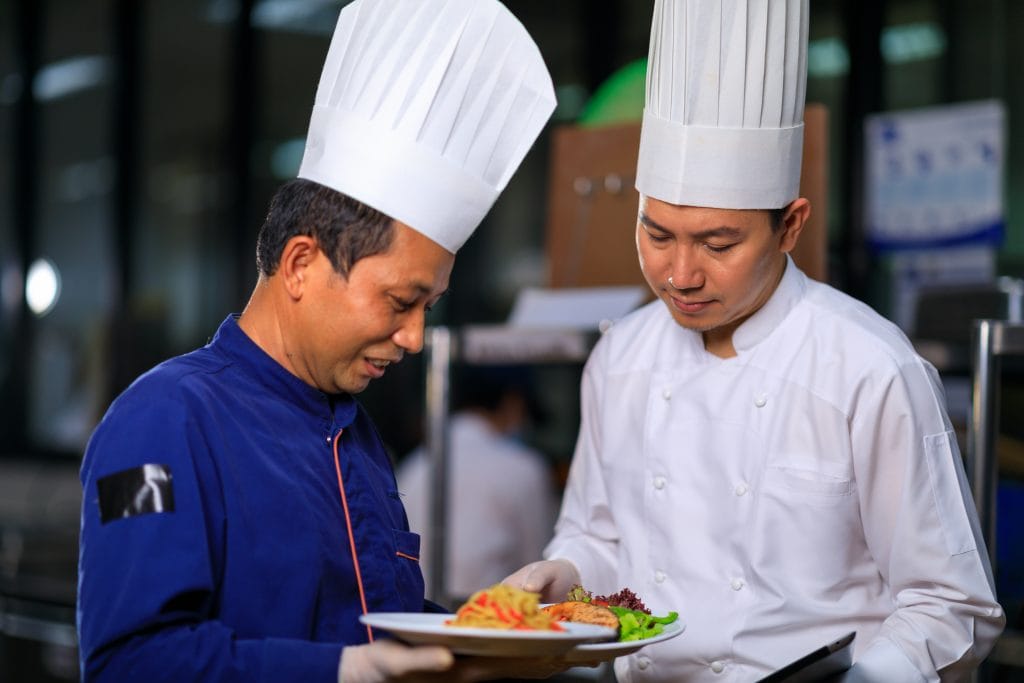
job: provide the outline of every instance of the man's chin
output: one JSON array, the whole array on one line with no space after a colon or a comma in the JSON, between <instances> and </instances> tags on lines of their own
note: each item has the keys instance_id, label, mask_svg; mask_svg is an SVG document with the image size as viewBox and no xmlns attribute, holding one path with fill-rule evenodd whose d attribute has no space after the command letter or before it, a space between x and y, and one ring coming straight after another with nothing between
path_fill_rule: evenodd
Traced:
<instances>
[{"instance_id":1,"label":"man's chin","mask_svg":"<svg viewBox=\"0 0 1024 683\"><path fill-rule=\"evenodd\" d=\"M364 378L354 379L345 379L337 384L337 389L338 393L357 394L362 392L367 389L373 378L365 377Z\"/></svg>"},{"instance_id":2,"label":"man's chin","mask_svg":"<svg viewBox=\"0 0 1024 683\"><path fill-rule=\"evenodd\" d=\"M676 322L682 327L695 333L703 334L715 330L719 326L710 324L706 325L696 325L691 322L686 322L676 319Z\"/></svg>"},{"instance_id":3,"label":"man's chin","mask_svg":"<svg viewBox=\"0 0 1024 683\"><path fill-rule=\"evenodd\" d=\"M687 316L674 309L671 305L666 305L674 321L680 326L688 330L698 333L702 333L714 330L720 325L718 321L705 320L694 316Z\"/></svg>"}]
</instances>

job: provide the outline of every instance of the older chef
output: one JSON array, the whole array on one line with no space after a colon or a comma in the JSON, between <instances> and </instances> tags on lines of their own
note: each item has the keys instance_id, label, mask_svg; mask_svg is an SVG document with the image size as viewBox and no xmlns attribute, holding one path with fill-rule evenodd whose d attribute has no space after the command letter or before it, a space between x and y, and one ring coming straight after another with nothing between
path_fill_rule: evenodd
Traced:
<instances>
[{"instance_id":1,"label":"older chef","mask_svg":"<svg viewBox=\"0 0 1024 683\"><path fill-rule=\"evenodd\" d=\"M808 0L655 0L637 184L641 197L635 235L641 268L657 300L621 321L600 340L585 369L582 387L582 423L560 519L543 561L526 566L506 580L556 599L575 581L599 593L631 587L656 611L678 610L688 625L682 636L615 662L619 681L752 681L851 631L856 631L854 665L845 679L892 683L965 679L990 649L1005 624L937 375L896 327L862 303L805 276L788 257L810 213L809 202L798 197L806 66Z\"/></svg>"},{"instance_id":2,"label":"older chef","mask_svg":"<svg viewBox=\"0 0 1024 683\"><path fill-rule=\"evenodd\" d=\"M208 346L167 361L141 377L115 401L91 438L84 461L78 620L82 681L375 683L420 680L414 672L443 671L430 680L469 681L517 673L507 662L459 660L441 647L410 648L378 637L358 620L365 612L424 610L424 586L418 563L419 537L410 532L389 460L370 418L353 397L392 363L422 348L425 310L446 290L455 252L477 227L555 108L553 87L539 51L518 21L496 0L354 0L341 11L317 91L300 177L277 192L258 240L259 281L243 314L227 316Z\"/></svg>"}]
</instances>

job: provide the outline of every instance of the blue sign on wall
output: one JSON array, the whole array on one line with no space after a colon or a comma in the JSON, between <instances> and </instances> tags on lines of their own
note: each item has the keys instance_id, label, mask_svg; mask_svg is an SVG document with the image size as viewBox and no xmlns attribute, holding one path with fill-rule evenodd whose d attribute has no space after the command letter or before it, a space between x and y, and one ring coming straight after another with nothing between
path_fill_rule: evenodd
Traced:
<instances>
[{"instance_id":1,"label":"blue sign on wall","mask_svg":"<svg viewBox=\"0 0 1024 683\"><path fill-rule=\"evenodd\" d=\"M930 249L971 244L1000 245L1004 236L1005 109L1000 101L985 101L871 115L865 122L865 172L866 232L870 245L877 250Z\"/></svg>"}]
</instances>

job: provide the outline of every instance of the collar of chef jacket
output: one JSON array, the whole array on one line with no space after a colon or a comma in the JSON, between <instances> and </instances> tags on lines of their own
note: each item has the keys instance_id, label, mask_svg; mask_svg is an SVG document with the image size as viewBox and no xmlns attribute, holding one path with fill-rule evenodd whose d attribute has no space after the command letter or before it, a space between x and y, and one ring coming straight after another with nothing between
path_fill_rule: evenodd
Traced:
<instances>
[{"instance_id":1,"label":"collar of chef jacket","mask_svg":"<svg viewBox=\"0 0 1024 683\"><path fill-rule=\"evenodd\" d=\"M796 266L791 257L787 253L785 271L776 289L765 304L737 328L733 335L733 345L738 355L753 348L762 341L778 327L789 313L803 297L806 289L806 277Z\"/></svg>"},{"instance_id":2,"label":"collar of chef jacket","mask_svg":"<svg viewBox=\"0 0 1024 683\"><path fill-rule=\"evenodd\" d=\"M344 428L352 424L356 416L357 406L355 398L348 394L327 394L306 383L287 370L261 348L239 327L236 315L232 314L224 320L210 344L234 361L249 368L269 392L278 396L315 416L324 416L325 405L334 413L334 428Z\"/></svg>"}]
</instances>

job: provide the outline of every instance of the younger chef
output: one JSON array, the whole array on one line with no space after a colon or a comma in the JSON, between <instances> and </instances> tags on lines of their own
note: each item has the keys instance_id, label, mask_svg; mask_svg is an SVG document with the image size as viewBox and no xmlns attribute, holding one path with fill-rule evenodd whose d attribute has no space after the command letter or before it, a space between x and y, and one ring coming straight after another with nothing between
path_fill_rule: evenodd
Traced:
<instances>
[{"instance_id":1,"label":"younger chef","mask_svg":"<svg viewBox=\"0 0 1024 683\"><path fill-rule=\"evenodd\" d=\"M146 372L114 402L91 438L81 470L83 490L78 617L82 681L374 683L419 680L415 672L443 671L430 680L464 681L553 672L546 663L522 659L523 672L503 661L469 658L456 663L445 647L408 647L381 638L358 620L366 612L424 610L424 585L418 564L419 538L410 532L387 455L370 419L353 397L405 354L421 351L425 313L447 288L455 253L477 227L555 108L552 84L537 46L498 0L354 0L341 11L317 92L299 179L280 188L258 239L259 280L243 314L227 316L209 345Z\"/></svg>"},{"instance_id":2,"label":"younger chef","mask_svg":"<svg viewBox=\"0 0 1024 683\"><path fill-rule=\"evenodd\" d=\"M604 594L629 586L655 611L677 610L686 623L684 635L615 661L619 681L752 681L854 630L854 665L844 680L892 683L967 679L1005 626L938 376L896 327L862 303L805 276L789 257L811 210L798 194L806 68L808 0L656 0L636 185L641 195L635 236L641 269L657 300L621 321L602 337L587 364L582 384L582 424L556 533L542 560L509 576L508 582L559 600L574 582Z\"/></svg>"}]
</instances>

